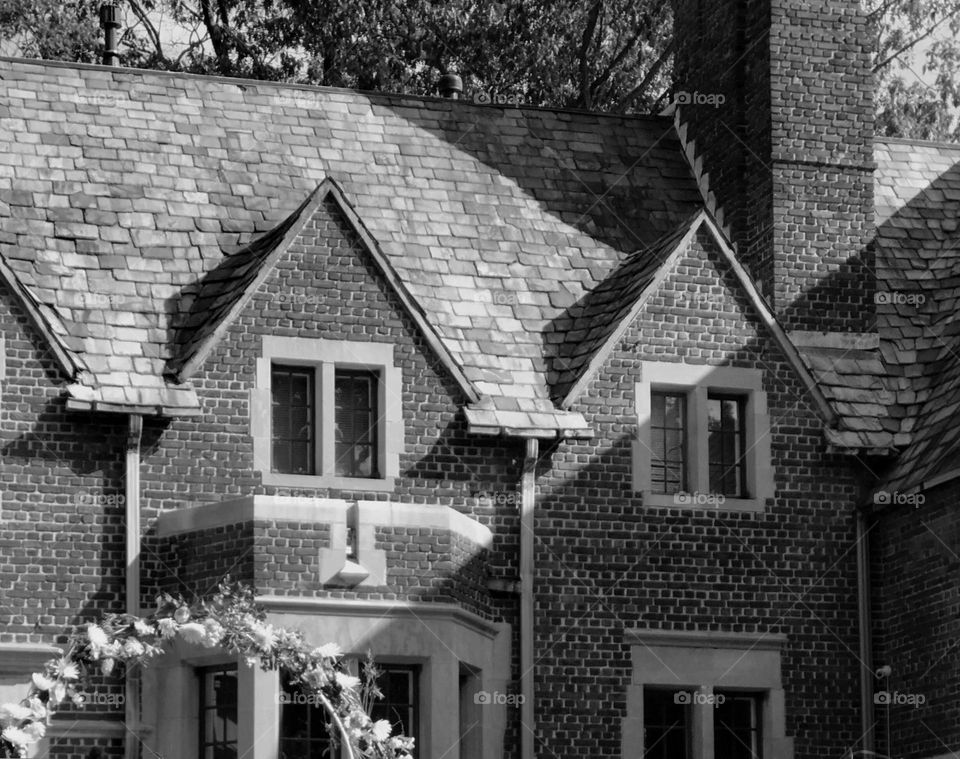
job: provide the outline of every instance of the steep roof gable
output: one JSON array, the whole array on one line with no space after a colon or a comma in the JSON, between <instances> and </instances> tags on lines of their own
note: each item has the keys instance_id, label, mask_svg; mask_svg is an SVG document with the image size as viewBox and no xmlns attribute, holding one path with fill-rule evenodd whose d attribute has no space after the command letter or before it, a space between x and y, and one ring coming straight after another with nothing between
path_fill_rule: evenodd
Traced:
<instances>
[{"instance_id":1,"label":"steep roof gable","mask_svg":"<svg viewBox=\"0 0 960 759\"><path fill-rule=\"evenodd\" d=\"M188 380L194 375L253 296L257 289L267 278L323 202L328 199L334 201L380 271L445 367L452 375L469 400L476 401L480 398L429 323L425 315L363 224L335 181L327 178L311 192L301 205L277 227L236 253L226 257L218 268L208 273L193 300L189 315L179 330L176 340L179 350L168 363L167 370L179 383Z\"/></svg>"}]
</instances>

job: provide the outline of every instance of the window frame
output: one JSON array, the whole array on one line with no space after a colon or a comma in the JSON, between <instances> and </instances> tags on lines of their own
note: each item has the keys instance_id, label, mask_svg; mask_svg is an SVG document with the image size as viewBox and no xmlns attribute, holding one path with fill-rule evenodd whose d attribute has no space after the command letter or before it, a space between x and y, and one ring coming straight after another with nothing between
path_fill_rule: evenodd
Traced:
<instances>
[{"instance_id":1,"label":"window frame","mask_svg":"<svg viewBox=\"0 0 960 759\"><path fill-rule=\"evenodd\" d=\"M737 494L723 493L714 489L711 483L709 489L710 494L719 493L726 497L741 498L749 498L750 490L747 479L747 471L746 452L748 448L746 434L746 409L750 398L742 393L733 393L717 391L710 388L707 395L707 407L708 411L707 422L708 443L710 434L715 430L710 430L709 404L714 401L725 402L735 402L737 410L737 419L738 427L733 430L738 449L743 452L738 460L731 464L737 480ZM713 459L710 454L708 445L708 456L707 460L708 474L708 483L712 478L712 470L715 465ZM726 463L721 456L720 467ZM720 433L725 432L721 427Z\"/></svg>"},{"instance_id":2,"label":"window frame","mask_svg":"<svg viewBox=\"0 0 960 759\"><path fill-rule=\"evenodd\" d=\"M755 725L750 731L755 734L755 744L757 749L751 759L764 759L764 735L763 726L766 695L763 691L747 690L749 691L732 690L724 688L714 688L714 695L726 698L748 699L752 706ZM717 706L718 711L714 715L713 735L714 749L717 745L717 735L721 728L718 718L720 706Z\"/></svg>"},{"instance_id":3,"label":"window frame","mask_svg":"<svg viewBox=\"0 0 960 759\"><path fill-rule=\"evenodd\" d=\"M635 383L636 434L633 441L632 490L642 495L644 506L656 507L757 512L762 512L774 497L774 474L771 461L770 426L761 369L687 364L679 362L641 362L641 380ZM652 473L652 397L657 392L682 393L687 396L687 437L688 443L687 491L673 494L654 492ZM742 497L729 497L711 493L709 473L709 424L708 405L711 394L743 398L744 468L745 487Z\"/></svg>"},{"instance_id":4,"label":"window frame","mask_svg":"<svg viewBox=\"0 0 960 759\"><path fill-rule=\"evenodd\" d=\"M289 475L301 474L305 476L315 476L320 469L320 448L317 444L317 433L320 428L318 409L317 372L313 367L306 365L293 364L274 361L271 365L271 459L270 464L271 472L276 474ZM308 378L308 385L307 392L309 399L308 403L310 435L307 442L308 450L308 461L310 465L310 471L301 473L279 470L276 465L275 449L277 442L273 432L274 404L273 392L276 375L282 372L291 376L299 374ZM288 444L292 444L296 439L284 439Z\"/></svg>"},{"instance_id":5,"label":"window frame","mask_svg":"<svg viewBox=\"0 0 960 759\"><path fill-rule=\"evenodd\" d=\"M236 756L240 756L240 685L239 678L240 674L238 665L234 662L196 667L195 671L199 685L198 690L198 740L197 747L199 759L205 759L205 749L210 745L216 746L216 744L208 744L205 740L207 713L216 710L216 704L209 707L206 703L206 676L223 672L234 672L237 685L236 724L237 737L235 743Z\"/></svg>"},{"instance_id":6,"label":"window frame","mask_svg":"<svg viewBox=\"0 0 960 759\"><path fill-rule=\"evenodd\" d=\"M402 373L394 358L395 345L386 343L264 336L261 354L257 360L255 385L250 390L250 422L254 448L254 468L260 472L264 485L368 491L393 491L399 472L399 457L404 445L404 426L402 410ZM314 474L294 474L273 471L272 399L272 369L274 365L308 367L315 371L314 387L317 429L315 450L316 462ZM378 477L345 477L336 474L336 448L334 424L324 422L335 419L335 379L337 370L369 371L378 374L377 410L378 418L377 445Z\"/></svg>"}]
</instances>

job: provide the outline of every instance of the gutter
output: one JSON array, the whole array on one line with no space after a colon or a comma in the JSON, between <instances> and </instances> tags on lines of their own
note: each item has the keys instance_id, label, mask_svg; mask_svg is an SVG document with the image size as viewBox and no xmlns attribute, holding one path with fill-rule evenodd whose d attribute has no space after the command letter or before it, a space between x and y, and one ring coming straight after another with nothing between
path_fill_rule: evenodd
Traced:
<instances>
[{"instance_id":1,"label":"gutter","mask_svg":"<svg viewBox=\"0 0 960 759\"><path fill-rule=\"evenodd\" d=\"M140 494L141 490L140 479L141 447L143 416L130 414L125 459L126 575L126 613L136 616L140 616L140 557L141 551ZM139 755L140 733L140 670L127 668L125 687L125 719L126 727L124 756L128 759L136 759Z\"/></svg>"},{"instance_id":2,"label":"gutter","mask_svg":"<svg viewBox=\"0 0 960 759\"><path fill-rule=\"evenodd\" d=\"M874 731L875 721L873 695L874 676L871 634L872 624L870 608L870 556L868 538L869 529L866 525L866 515L862 509L855 508L856 524L857 597L858 609L861 715L861 733L864 756L875 756L875 736Z\"/></svg>"},{"instance_id":3,"label":"gutter","mask_svg":"<svg viewBox=\"0 0 960 759\"><path fill-rule=\"evenodd\" d=\"M535 759L534 646L534 597L535 501L536 467L539 456L539 439L529 437L525 442L526 447L521 479L519 562L520 588L520 660L521 722L520 759Z\"/></svg>"}]
</instances>

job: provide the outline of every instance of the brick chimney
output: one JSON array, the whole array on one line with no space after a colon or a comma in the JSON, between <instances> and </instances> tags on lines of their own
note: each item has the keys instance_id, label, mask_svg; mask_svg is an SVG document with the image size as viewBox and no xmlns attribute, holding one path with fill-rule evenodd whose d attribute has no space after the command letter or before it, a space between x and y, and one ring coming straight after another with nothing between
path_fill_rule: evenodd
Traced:
<instances>
[{"instance_id":1,"label":"brick chimney","mask_svg":"<svg viewBox=\"0 0 960 759\"><path fill-rule=\"evenodd\" d=\"M673 0L677 45L674 98L709 177L709 183L725 215L742 261L749 267L785 327L796 330L867 332L875 330L873 252L870 243L873 224L873 82L866 21L858 0Z\"/></svg>"}]
</instances>

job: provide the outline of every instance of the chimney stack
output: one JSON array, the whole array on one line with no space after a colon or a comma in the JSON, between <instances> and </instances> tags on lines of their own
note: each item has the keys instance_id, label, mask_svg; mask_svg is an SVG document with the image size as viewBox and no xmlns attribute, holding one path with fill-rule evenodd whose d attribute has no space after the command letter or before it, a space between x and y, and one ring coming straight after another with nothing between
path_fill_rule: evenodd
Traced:
<instances>
[{"instance_id":1,"label":"chimney stack","mask_svg":"<svg viewBox=\"0 0 960 759\"><path fill-rule=\"evenodd\" d=\"M463 91L463 83L461 77L454 73L449 73L442 76L439 83L439 88L441 96L451 99L456 100L460 99L460 96Z\"/></svg>"},{"instance_id":2,"label":"chimney stack","mask_svg":"<svg viewBox=\"0 0 960 759\"><path fill-rule=\"evenodd\" d=\"M111 2L104 2L100 8L100 23L105 33L105 41L102 64L108 66L118 66L120 62L117 49L118 37L117 31L120 27L118 6Z\"/></svg>"},{"instance_id":3,"label":"chimney stack","mask_svg":"<svg viewBox=\"0 0 960 759\"><path fill-rule=\"evenodd\" d=\"M739 255L761 285L782 324L789 330L852 332L871 332L875 329L873 227L873 80L867 19L858 0L673 0L676 36L675 101L705 172L738 248Z\"/></svg>"}]
</instances>

